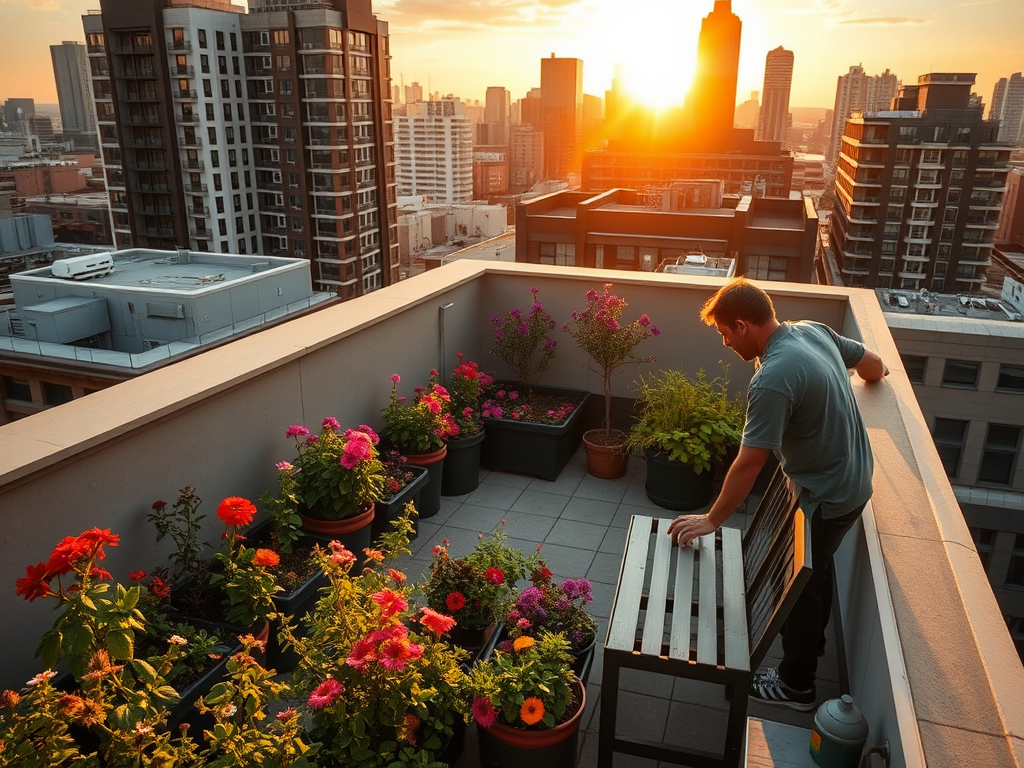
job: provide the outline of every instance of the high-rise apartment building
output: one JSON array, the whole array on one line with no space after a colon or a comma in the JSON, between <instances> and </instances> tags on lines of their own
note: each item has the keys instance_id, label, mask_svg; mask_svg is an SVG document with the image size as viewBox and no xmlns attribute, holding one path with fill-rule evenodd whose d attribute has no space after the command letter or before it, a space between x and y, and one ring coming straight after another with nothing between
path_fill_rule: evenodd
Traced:
<instances>
[{"instance_id":1,"label":"high-rise apartment building","mask_svg":"<svg viewBox=\"0 0 1024 768\"><path fill-rule=\"evenodd\" d=\"M89 70L85 45L75 41L66 41L58 45L51 45L50 47L62 124L62 132L66 134L92 134L96 132L96 117L89 85Z\"/></svg>"},{"instance_id":2,"label":"high-rise apartment building","mask_svg":"<svg viewBox=\"0 0 1024 768\"><path fill-rule=\"evenodd\" d=\"M990 106L989 115L989 120L999 120L1001 109L1006 87L1008 83L1008 79L1004 77L999 79L996 83L993 89L992 101Z\"/></svg>"},{"instance_id":3,"label":"high-rise apartment building","mask_svg":"<svg viewBox=\"0 0 1024 768\"><path fill-rule=\"evenodd\" d=\"M544 180L544 135L531 124L525 123L511 126L510 131L509 166L509 193L514 195L528 192L537 183Z\"/></svg>"},{"instance_id":4,"label":"high-rise apartment building","mask_svg":"<svg viewBox=\"0 0 1024 768\"><path fill-rule=\"evenodd\" d=\"M314 287L349 298L398 280L397 219L387 26L373 15L369 0L251 0L249 12L224 0L101 0L101 14L83 17L117 247L141 246L166 249L181 245L204 251L300 256L311 260Z\"/></svg>"},{"instance_id":5,"label":"high-rise apartment building","mask_svg":"<svg viewBox=\"0 0 1024 768\"><path fill-rule=\"evenodd\" d=\"M228 253L257 253L262 249L252 165L253 148L242 64L241 20L245 10L224 0L203 0L201 6L165 0L101 0L101 13L83 17L115 243L118 248L141 247L164 250L180 247Z\"/></svg>"},{"instance_id":6,"label":"high-rise apartment building","mask_svg":"<svg viewBox=\"0 0 1024 768\"><path fill-rule=\"evenodd\" d=\"M572 58L557 58L554 53L549 57L541 60L540 127L544 134L544 173L546 178L565 180L580 173L583 99L582 81L583 69L583 60Z\"/></svg>"},{"instance_id":7,"label":"high-rise apartment building","mask_svg":"<svg viewBox=\"0 0 1024 768\"><path fill-rule=\"evenodd\" d=\"M712 12L703 19L697 49L697 66L691 87L685 102L685 111L689 137L688 143L695 150L718 150L728 147L732 141L742 23L732 10L731 0L716 0Z\"/></svg>"},{"instance_id":8,"label":"high-rise apartment building","mask_svg":"<svg viewBox=\"0 0 1024 768\"><path fill-rule=\"evenodd\" d=\"M455 98L407 105L407 115L396 117L398 193L403 196L422 195L430 202L456 204L470 202L473 198L473 123L465 113L464 105Z\"/></svg>"},{"instance_id":9,"label":"high-rise apartment building","mask_svg":"<svg viewBox=\"0 0 1024 768\"><path fill-rule=\"evenodd\" d=\"M879 76L868 76L861 65L851 67L848 73L838 78L835 102L833 113L832 134L826 161L833 165L838 159L843 134L847 118L855 112L870 111L884 111L889 109L892 99L897 96L900 84L898 78L887 69Z\"/></svg>"},{"instance_id":10,"label":"high-rise apartment building","mask_svg":"<svg viewBox=\"0 0 1024 768\"><path fill-rule=\"evenodd\" d=\"M1001 94L1000 109L996 116L1000 123L999 128L999 140L1018 146L1024 145L1024 78L1020 72L1010 76L1006 81L1005 88Z\"/></svg>"},{"instance_id":11,"label":"high-rise apartment building","mask_svg":"<svg viewBox=\"0 0 1024 768\"><path fill-rule=\"evenodd\" d=\"M847 120L835 180L835 207L831 222L831 247L844 282L852 286L971 293L984 284L1009 169L1010 146L997 142L995 123L983 121L981 106L969 103L975 74L934 73L920 76L916 86L902 86L891 111L868 111Z\"/></svg>"},{"instance_id":12,"label":"high-rise apartment building","mask_svg":"<svg viewBox=\"0 0 1024 768\"><path fill-rule=\"evenodd\" d=\"M485 98L484 133L486 134L479 143L488 145L501 146L507 146L509 139L509 130L511 115L511 103L509 91L503 87L497 86L487 87Z\"/></svg>"},{"instance_id":13,"label":"high-rise apartment building","mask_svg":"<svg viewBox=\"0 0 1024 768\"><path fill-rule=\"evenodd\" d=\"M760 109L755 137L758 140L783 142L784 148L789 121L789 104L794 65L794 53L780 46L767 54L763 90L763 103Z\"/></svg>"},{"instance_id":14,"label":"high-rise apartment building","mask_svg":"<svg viewBox=\"0 0 1024 768\"><path fill-rule=\"evenodd\" d=\"M254 173L267 252L309 257L315 288L336 291L343 299L360 295L398 281L397 187L390 71L388 24L374 16L370 0L250 0L249 13L243 19L243 40L254 149Z\"/></svg>"},{"instance_id":15,"label":"high-rise apartment building","mask_svg":"<svg viewBox=\"0 0 1024 768\"><path fill-rule=\"evenodd\" d=\"M419 83L415 81L408 86L404 86L404 104L411 104L418 103L423 101L423 88Z\"/></svg>"}]
</instances>

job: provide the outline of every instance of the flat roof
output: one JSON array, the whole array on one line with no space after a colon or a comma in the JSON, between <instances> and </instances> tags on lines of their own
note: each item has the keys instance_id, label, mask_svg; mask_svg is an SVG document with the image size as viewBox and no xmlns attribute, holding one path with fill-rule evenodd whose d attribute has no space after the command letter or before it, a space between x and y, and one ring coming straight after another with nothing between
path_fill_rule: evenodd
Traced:
<instances>
[{"instance_id":1,"label":"flat roof","mask_svg":"<svg viewBox=\"0 0 1024 768\"><path fill-rule=\"evenodd\" d=\"M305 259L251 255L218 254L188 251L188 256L185 260L176 252L145 249L131 249L113 252L114 272L83 281L77 281L54 277L49 266L12 275L13 278L30 278L44 280L54 280L64 283L112 286L124 288L170 290L192 293L250 277L257 273L304 263ZM253 270L260 265L267 265L264 269Z\"/></svg>"},{"instance_id":2,"label":"flat roof","mask_svg":"<svg viewBox=\"0 0 1024 768\"><path fill-rule=\"evenodd\" d=\"M770 213L759 213L757 208L755 208L752 224L752 227L803 231L805 227L804 222L802 217L798 215L786 215L774 211Z\"/></svg>"},{"instance_id":3,"label":"flat roof","mask_svg":"<svg viewBox=\"0 0 1024 768\"><path fill-rule=\"evenodd\" d=\"M617 211L658 213L681 214L687 214L709 216L719 216L731 218L735 215L734 209L730 208L699 208L693 207L667 211L660 208L654 208L642 205L617 203L611 203L600 206L598 210Z\"/></svg>"},{"instance_id":4,"label":"flat roof","mask_svg":"<svg viewBox=\"0 0 1024 768\"><path fill-rule=\"evenodd\" d=\"M1011 306L991 297L928 293L922 296L920 291L876 289L875 293L882 308L886 315L899 315L911 317L963 318L981 320L1012 322L1003 307L1011 313L1016 312ZM906 299L907 307L899 306L899 300L901 296Z\"/></svg>"}]
</instances>

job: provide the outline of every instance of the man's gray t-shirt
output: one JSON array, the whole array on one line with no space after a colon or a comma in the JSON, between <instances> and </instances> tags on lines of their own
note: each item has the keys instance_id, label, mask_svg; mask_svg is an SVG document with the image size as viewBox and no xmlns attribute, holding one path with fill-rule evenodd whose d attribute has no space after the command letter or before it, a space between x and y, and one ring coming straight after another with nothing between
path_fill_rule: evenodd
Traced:
<instances>
[{"instance_id":1,"label":"man's gray t-shirt","mask_svg":"<svg viewBox=\"0 0 1024 768\"><path fill-rule=\"evenodd\" d=\"M873 463L869 442L850 383L848 369L854 367L864 355L865 347L819 323L804 321L793 323L785 322L771 335L749 387L747 417L741 444L751 447L775 450L786 473L803 488L803 505L820 504L823 518L838 517L857 508L870 498Z\"/></svg>"}]
</instances>

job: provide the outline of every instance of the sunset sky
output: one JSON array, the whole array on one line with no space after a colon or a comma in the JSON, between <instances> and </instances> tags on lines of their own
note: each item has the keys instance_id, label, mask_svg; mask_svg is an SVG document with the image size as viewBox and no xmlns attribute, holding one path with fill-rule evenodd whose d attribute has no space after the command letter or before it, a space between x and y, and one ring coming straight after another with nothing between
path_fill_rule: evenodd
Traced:
<instances>
[{"instance_id":1,"label":"sunset sky","mask_svg":"<svg viewBox=\"0 0 1024 768\"><path fill-rule=\"evenodd\" d=\"M644 95L659 97L661 101L680 101L693 70L700 19L713 8L713 0L470 0L375 0L374 11L390 23L394 82L420 82L424 87L470 99L482 99L487 85L508 87L514 100L540 84L539 59L551 54L584 59L584 91L602 96L609 86L616 62L622 63L628 80ZM832 107L837 77L859 62L872 75L888 67L907 84L928 71L978 72L977 89L988 104L995 80L1024 69L1024 49L1020 35L1024 25L1024 0L760 0L733 0L734 11L744 21L738 101L762 87L765 53L779 44L795 52L795 69L791 104L796 107ZM66 40L84 40L80 15L99 6L99 0L0 0L0 99L30 96L43 103L57 102L48 46Z\"/></svg>"}]
</instances>

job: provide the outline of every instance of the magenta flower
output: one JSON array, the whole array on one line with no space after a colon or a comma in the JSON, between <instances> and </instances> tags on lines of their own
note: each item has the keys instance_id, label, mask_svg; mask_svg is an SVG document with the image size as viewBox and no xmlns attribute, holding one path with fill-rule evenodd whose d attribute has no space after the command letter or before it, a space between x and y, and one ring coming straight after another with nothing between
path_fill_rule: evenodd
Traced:
<instances>
[{"instance_id":1,"label":"magenta flower","mask_svg":"<svg viewBox=\"0 0 1024 768\"><path fill-rule=\"evenodd\" d=\"M535 287L530 287L530 292L535 295L539 292L539 288Z\"/></svg>"},{"instance_id":2,"label":"magenta flower","mask_svg":"<svg viewBox=\"0 0 1024 768\"><path fill-rule=\"evenodd\" d=\"M472 707L473 717L479 726L485 728L490 728L495 724L497 717L497 713L489 697L475 697Z\"/></svg>"},{"instance_id":3,"label":"magenta flower","mask_svg":"<svg viewBox=\"0 0 1024 768\"><path fill-rule=\"evenodd\" d=\"M516 319L521 319L521 311L519 308L515 308L510 310L509 314Z\"/></svg>"},{"instance_id":4,"label":"magenta flower","mask_svg":"<svg viewBox=\"0 0 1024 768\"><path fill-rule=\"evenodd\" d=\"M337 419L333 417L326 417L323 421L321 425L322 429L329 429L333 431L340 431L341 426Z\"/></svg>"},{"instance_id":5,"label":"magenta flower","mask_svg":"<svg viewBox=\"0 0 1024 768\"><path fill-rule=\"evenodd\" d=\"M338 695L343 692L343 688L342 684L333 678L329 678L318 686L310 693L307 704L310 709L321 709L331 704Z\"/></svg>"},{"instance_id":6,"label":"magenta flower","mask_svg":"<svg viewBox=\"0 0 1024 768\"><path fill-rule=\"evenodd\" d=\"M645 313L639 318L638 322L640 326L645 328L649 326L651 322L649 316Z\"/></svg>"},{"instance_id":7,"label":"magenta flower","mask_svg":"<svg viewBox=\"0 0 1024 768\"><path fill-rule=\"evenodd\" d=\"M394 383L398 383L402 380L398 374L395 374L391 375L390 380Z\"/></svg>"},{"instance_id":8,"label":"magenta flower","mask_svg":"<svg viewBox=\"0 0 1024 768\"><path fill-rule=\"evenodd\" d=\"M309 430L300 425L291 425L286 431L286 437L290 438L293 437L305 437L310 434Z\"/></svg>"},{"instance_id":9,"label":"magenta flower","mask_svg":"<svg viewBox=\"0 0 1024 768\"><path fill-rule=\"evenodd\" d=\"M379 444L380 439L378 434L370 427L364 424L358 426L358 431L365 434L369 438L371 442L375 445Z\"/></svg>"},{"instance_id":10,"label":"magenta flower","mask_svg":"<svg viewBox=\"0 0 1024 768\"><path fill-rule=\"evenodd\" d=\"M286 461L282 461L275 464L275 467L278 471L283 472L289 471L293 469L293 465Z\"/></svg>"},{"instance_id":11,"label":"magenta flower","mask_svg":"<svg viewBox=\"0 0 1024 768\"><path fill-rule=\"evenodd\" d=\"M651 326L651 332L653 336L657 336L661 333L660 329L656 326Z\"/></svg>"},{"instance_id":12,"label":"magenta flower","mask_svg":"<svg viewBox=\"0 0 1024 768\"><path fill-rule=\"evenodd\" d=\"M305 442L307 446L311 446L315 444L319 440L319 436L315 435L309 435Z\"/></svg>"},{"instance_id":13,"label":"magenta flower","mask_svg":"<svg viewBox=\"0 0 1024 768\"><path fill-rule=\"evenodd\" d=\"M519 392L517 391L511 391L508 395L509 399L512 400L517 400L519 397Z\"/></svg>"}]
</instances>

